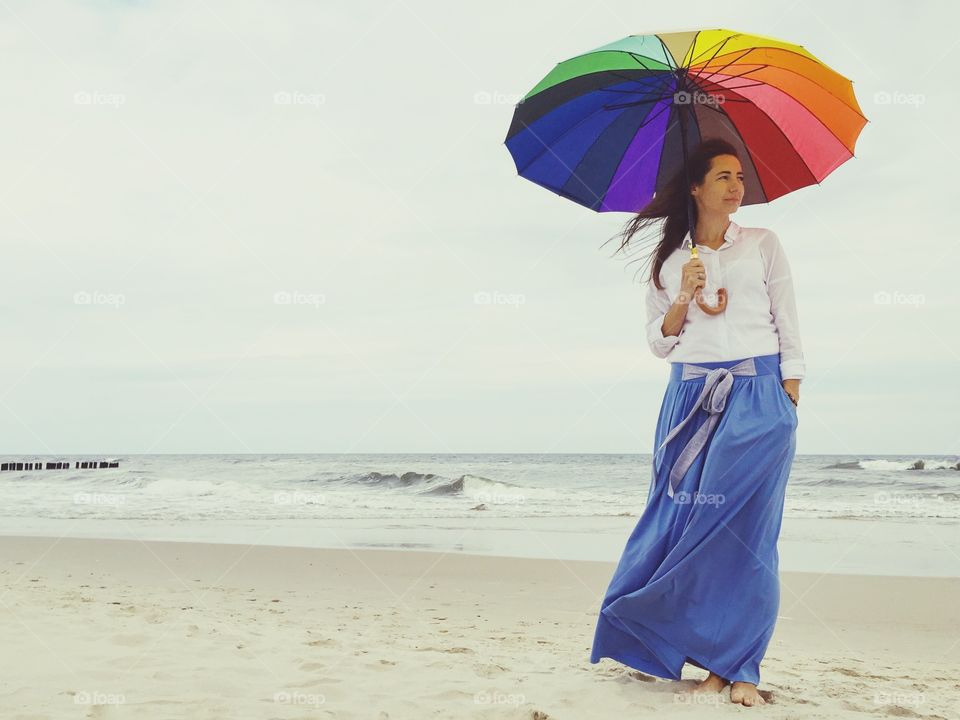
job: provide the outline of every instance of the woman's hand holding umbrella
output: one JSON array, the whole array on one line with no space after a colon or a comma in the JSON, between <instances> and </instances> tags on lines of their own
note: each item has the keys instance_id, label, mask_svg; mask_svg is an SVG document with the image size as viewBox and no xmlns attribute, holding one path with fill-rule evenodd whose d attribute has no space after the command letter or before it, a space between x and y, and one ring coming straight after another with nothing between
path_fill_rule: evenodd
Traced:
<instances>
[{"instance_id":1,"label":"woman's hand holding umbrella","mask_svg":"<svg viewBox=\"0 0 960 720\"><path fill-rule=\"evenodd\" d=\"M702 311L710 315L716 315L721 313L725 310L727 303L727 295L724 287L717 290L717 307L712 307L703 299L702 290L706 284L706 270L704 264L693 252L690 260L682 266L681 293L681 301L687 304L692 297Z\"/></svg>"}]
</instances>

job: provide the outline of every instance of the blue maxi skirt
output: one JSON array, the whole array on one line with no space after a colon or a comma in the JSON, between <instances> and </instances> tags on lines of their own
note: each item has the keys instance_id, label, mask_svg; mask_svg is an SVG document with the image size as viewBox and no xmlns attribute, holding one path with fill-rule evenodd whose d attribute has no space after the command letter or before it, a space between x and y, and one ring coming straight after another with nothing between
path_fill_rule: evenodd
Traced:
<instances>
[{"instance_id":1,"label":"blue maxi skirt","mask_svg":"<svg viewBox=\"0 0 960 720\"><path fill-rule=\"evenodd\" d=\"M798 419L794 405L782 387L778 353L722 362L672 363L655 433L653 472L646 506L628 541L602 602L590 659L593 664L605 656L655 676L679 680L685 662L716 673L729 681L759 682L759 667L773 633L780 602L777 542L781 527L785 490L795 451Z\"/></svg>"}]
</instances>

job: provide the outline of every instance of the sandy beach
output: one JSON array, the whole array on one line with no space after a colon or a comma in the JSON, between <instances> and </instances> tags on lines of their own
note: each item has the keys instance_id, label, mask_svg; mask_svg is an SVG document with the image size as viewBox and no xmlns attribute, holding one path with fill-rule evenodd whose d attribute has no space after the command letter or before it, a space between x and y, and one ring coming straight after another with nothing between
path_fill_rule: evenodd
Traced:
<instances>
[{"instance_id":1,"label":"sandy beach","mask_svg":"<svg viewBox=\"0 0 960 720\"><path fill-rule=\"evenodd\" d=\"M587 662L597 609L613 567L611 563L492 557L397 550L332 550L241 545L4 536L0 541L3 652L0 714L18 720L49 718L551 718L690 717L747 712L772 718L958 717L960 710L960 578L783 573L781 610L776 633L761 670L767 706L751 709L730 703L728 694L692 701L680 692L705 674L688 665L680 682L652 678L607 659L594 666Z\"/></svg>"}]
</instances>

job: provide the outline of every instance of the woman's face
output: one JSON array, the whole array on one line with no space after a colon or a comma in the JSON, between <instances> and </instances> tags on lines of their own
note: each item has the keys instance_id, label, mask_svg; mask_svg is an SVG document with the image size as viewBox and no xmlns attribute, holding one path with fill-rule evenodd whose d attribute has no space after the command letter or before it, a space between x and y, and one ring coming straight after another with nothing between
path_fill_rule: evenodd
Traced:
<instances>
[{"instance_id":1,"label":"woman's face","mask_svg":"<svg viewBox=\"0 0 960 720\"><path fill-rule=\"evenodd\" d=\"M744 195L744 177L740 161L733 155L718 155L711 159L711 164L702 184L693 186L691 192L698 204L698 209L701 213L720 214L729 214L735 212L739 207Z\"/></svg>"}]
</instances>

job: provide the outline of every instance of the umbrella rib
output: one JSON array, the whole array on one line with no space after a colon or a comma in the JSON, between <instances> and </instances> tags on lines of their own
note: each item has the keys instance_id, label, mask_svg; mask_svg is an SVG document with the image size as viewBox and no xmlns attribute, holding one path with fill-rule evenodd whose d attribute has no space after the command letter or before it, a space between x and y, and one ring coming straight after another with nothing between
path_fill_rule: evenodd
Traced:
<instances>
[{"instance_id":1,"label":"umbrella rib","mask_svg":"<svg viewBox=\"0 0 960 720\"><path fill-rule=\"evenodd\" d=\"M714 59L728 42L734 38L739 37L744 35L744 33L735 32L716 44L717 49L713 53L708 63ZM692 66L695 60L704 56L710 52L710 48L707 48L698 55L694 57L691 57L691 62L686 66L688 67ZM751 46L750 50L765 46L755 46Z\"/></svg>"},{"instance_id":2,"label":"umbrella rib","mask_svg":"<svg viewBox=\"0 0 960 720\"><path fill-rule=\"evenodd\" d=\"M638 127L638 129L645 127L657 117L668 109L669 107L668 105L664 105L663 107L654 114L650 115L642 121Z\"/></svg>"},{"instance_id":3,"label":"umbrella rib","mask_svg":"<svg viewBox=\"0 0 960 720\"><path fill-rule=\"evenodd\" d=\"M767 64L761 67L771 67L779 71L788 72L809 82L838 100L846 107L865 120L868 120L859 109L851 106L846 100L806 75L791 69L776 65ZM793 54L820 65L844 80L852 84L850 79L842 75L820 61L786 48L781 48L777 47L772 49ZM752 49L761 49L760 45ZM715 71L710 74L714 74L720 71ZM695 76L699 79L700 75ZM753 68L756 70L760 68Z\"/></svg>"},{"instance_id":4,"label":"umbrella rib","mask_svg":"<svg viewBox=\"0 0 960 720\"><path fill-rule=\"evenodd\" d=\"M542 145L542 150L532 157L529 160L522 169L517 168L521 174L544 155L545 152L549 150L572 174L574 171L566 165L552 149L551 145L555 145L567 135L591 118L607 108L600 107L586 115L573 125L565 130L549 145L540 138L530 125L524 122L523 125L526 131L530 132Z\"/></svg>"},{"instance_id":5,"label":"umbrella rib","mask_svg":"<svg viewBox=\"0 0 960 720\"><path fill-rule=\"evenodd\" d=\"M743 98L734 98L724 97L723 103L739 103L754 104L752 100L747 99ZM703 103L709 107L710 103Z\"/></svg>"},{"instance_id":6,"label":"umbrella rib","mask_svg":"<svg viewBox=\"0 0 960 720\"><path fill-rule=\"evenodd\" d=\"M525 165L521 174L548 151L570 172L572 176L577 178L585 188L589 189L588 185L577 174L575 169L569 166L553 151L552 147L543 141L535 132L532 128L524 123L524 126L541 144L544 148L538 153ZM575 125L564 132L557 140L561 139L570 132L588 119L596 114L599 110L583 118ZM644 127L656 117L667 109L668 105L663 107L653 117L649 117L644 120L639 127ZM604 199L591 190L590 191L596 201ZM557 193L563 194L561 189L557 189Z\"/></svg>"},{"instance_id":7,"label":"umbrella rib","mask_svg":"<svg viewBox=\"0 0 960 720\"><path fill-rule=\"evenodd\" d=\"M592 168L588 160L593 150L610 145L624 148L614 167L614 175L636 141L641 140L640 132L666 112L684 111L677 99L678 89L698 95L701 91L722 93L723 102L750 104L772 127L766 128L767 137L779 136L787 145L783 155L794 154L808 175L787 183L758 153L759 147L751 148L731 115L720 104L700 103L717 113L720 126L740 141L753 168L763 202L770 203L769 192L787 193L813 183L817 184L855 154L832 128L798 98L778 85L748 76L760 71L771 70L771 80L789 84L789 77L779 73L788 73L809 83L801 93L816 107L816 98L832 98L867 122L852 91L852 82L813 56L802 46L764 42L769 39L733 32L697 53L695 49L702 31L697 30L685 56L677 61L659 34L655 35L663 53L663 61L653 57L655 50L650 48L651 55L644 55L629 49L619 49L635 63L586 74L577 93L607 92L614 96L610 98L599 95L593 99L596 105L585 108L586 115L565 128L547 144L526 121L520 120L520 124L542 147L526 162L520 173L525 173L548 153L570 174L564 179L560 171L548 166L550 182L559 182L557 187L545 186L563 196L599 210L613 185L609 185L598 194L578 173L579 167ZM835 139L842 151L833 154L803 156L799 146L786 133L784 128L771 115L773 108L765 109L738 91L755 87L768 87L799 105L799 110L814 118ZM652 143L621 175L620 180L626 179L640 160L662 144ZM572 168L556 151L568 136L575 142L568 147ZM741 43L756 43L740 50L732 49L724 54L725 47L735 38L742 38ZM745 60L753 51L766 49L768 62ZM758 165L778 186L767 188L758 171ZM587 136L573 134L582 126L592 122ZM824 175L818 179L810 164L814 160ZM790 61L785 53L803 58L806 62ZM638 108L638 112L621 117L623 110ZM736 66L739 62L748 66L745 71ZM846 118L853 128L856 123L852 117ZM621 87L603 87L604 82ZM692 107L687 110L696 122ZM814 87L826 95L817 96ZM614 61L610 64L622 65L623 61ZM817 81L818 76L831 87ZM636 152L643 150L638 141ZM586 78L594 73L600 78ZM813 71L815 65L825 69ZM728 60L717 60L723 54ZM667 128L671 133L675 122ZM850 139L855 146L857 136ZM568 191L563 189L575 181ZM811 75L804 74L803 70L810 70ZM616 115L604 117L613 111ZM736 84L741 79L747 83ZM602 175L595 178L602 182Z\"/></svg>"},{"instance_id":8,"label":"umbrella rib","mask_svg":"<svg viewBox=\"0 0 960 720\"><path fill-rule=\"evenodd\" d=\"M815 174L801 154L798 151L792 140L786 135L780 126L765 110L754 104L754 107L768 119L772 125L794 151L806 170L808 171L816 184L820 184L820 180L817 179ZM744 143L744 146L749 153L749 145L737 129L731 118L721 108L712 108L726 117L730 122L730 124ZM763 164L776 178L785 188L789 186L765 161ZM820 121L828 131L833 134L831 129ZM846 146L834 135L834 136L846 150ZM751 159L754 157L751 152Z\"/></svg>"},{"instance_id":9,"label":"umbrella rib","mask_svg":"<svg viewBox=\"0 0 960 720\"><path fill-rule=\"evenodd\" d=\"M662 91L667 89L675 78L673 73L666 71L660 71L663 76L662 78L657 76L653 77L654 81L657 85L654 90ZM622 76L615 70L610 70L606 72L614 77L629 81L635 82L635 79ZM628 91L612 91L615 92L630 92ZM643 68L648 70L651 68ZM632 53L627 53L632 56Z\"/></svg>"},{"instance_id":10,"label":"umbrella rib","mask_svg":"<svg viewBox=\"0 0 960 720\"><path fill-rule=\"evenodd\" d=\"M649 113L648 116L638 127L638 129L644 127L661 114L669 109L669 106L665 105L655 113L652 114L652 118ZM591 190L590 191L592 195L594 195L595 199L602 202L605 198L607 194L612 186L608 186L603 195L599 196ZM586 188L586 184L582 180L577 174L575 169L571 169L571 174L583 183ZM646 156L657 145L652 145L644 154L640 159ZM603 133L600 133L591 146L595 145L599 140ZM623 161L623 157L622 155L618 161L617 166ZM589 148L585 154L584 152L584 158L589 151ZM569 168L564 162L564 166ZM629 143L628 146L629 149Z\"/></svg>"},{"instance_id":11,"label":"umbrella rib","mask_svg":"<svg viewBox=\"0 0 960 720\"><path fill-rule=\"evenodd\" d=\"M607 109L609 110L635 106L645 104L656 104L673 98L676 93L672 93L665 95L661 95L654 98L647 98L631 102L605 105L603 109Z\"/></svg>"},{"instance_id":12,"label":"umbrella rib","mask_svg":"<svg viewBox=\"0 0 960 720\"><path fill-rule=\"evenodd\" d=\"M600 201L602 203L610 189L609 185L602 195L598 195L590 188L590 192L594 197L596 201ZM583 155L580 162L582 162L583 157L585 157L601 138L604 133L599 133L591 145ZM577 174L575 169L571 169L571 174L579 180L586 188L586 184ZM639 127L643 127L650 122L653 118L650 118L648 112L648 117L643 121ZM654 117L660 116L668 107L666 105L658 111ZM617 163L618 168L623 159L623 155L622 154ZM632 137L630 143L628 143L627 148L629 148L633 141ZM644 157L650 152L649 148L642 157ZM636 135L634 132L634 139ZM656 146L654 144L651 148Z\"/></svg>"},{"instance_id":13,"label":"umbrella rib","mask_svg":"<svg viewBox=\"0 0 960 720\"><path fill-rule=\"evenodd\" d=\"M749 157L751 164L753 165L760 191L763 197L763 202L768 203L767 193L763 183L757 170L753 155L750 151L749 145L729 115L720 108L709 108L720 114L721 118L721 123L727 125L729 130L739 139ZM771 168L771 172L785 187L786 185ZM765 167L770 168L764 162Z\"/></svg>"},{"instance_id":14,"label":"umbrella rib","mask_svg":"<svg viewBox=\"0 0 960 720\"><path fill-rule=\"evenodd\" d=\"M714 59L726 43L734 37L738 36L739 33L729 36L721 42L717 44L717 47L710 59L707 63ZM693 64L696 59L701 56L691 56L690 61L684 68L689 70L689 69ZM710 49L706 49L701 55L705 55Z\"/></svg>"},{"instance_id":15,"label":"umbrella rib","mask_svg":"<svg viewBox=\"0 0 960 720\"><path fill-rule=\"evenodd\" d=\"M569 170L572 177L576 177L586 189L587 188L594 197L594 201L602 199L587 186L587 185L577 174L575 169L567 165L560 156L555 153L552 148L543 141L530 127L525 125L526 129L542 144L543 150L530 160L524 170L541 157L547 150L562 164L565 169ZM574 200L569 194L564 195L562 186L557 188L557 193ZM573 127L561 134L561 138L569 132ZM578 125L587 119L585 117ZM591 117L594 113L586 117ZM569 181L568 177L565 182Z\"/></svg>"},{"instance_id":16,"label":"umbrella rib","mask_svg":"<svg viewBox=\"0 0 960 720\"><path fill-rule=\"evenodd\" d=\"M804 105L794 98L797 102L825 128L840 144L842 146L846 149L846 145L836 134L832 129L817 116ZM778 123L773 120L763 109L756 106L758 110L764 114L771 122L795 151L796 149L792 141L788 138L780 127ZM720 70L711 72L711 75L714 75L721 71L727 67L731 64L740 60L752 51L761 47L767 47L765 46L751 46L748 50L738 57L725 64ZM743 34L738 32L736 35L731 35L725 39L722 43L719 43L719 47L717 49L708 61L704 65L705 68L717 55L722 48L728 41L734 37ZM799 76L807 79L811 82L816 85L829 94L835 97L843 103L846 107L850 107L847 103L826 88L811 80L807 77L799 74L800 73L794 73ZM807 163L799 153L796 154L800 157L805 167L814 179L817 184L820 184L813 172ZM795 51L788 48L776 48L802 57L807 57L808 61L810 58ZM838 75L838 73L821 62L817 60L813 60ZM788 93L777 87L771 85L775 90L791 97ZM861 117L865 120L867 119L862 114L862 112L858 112L851 107L850 110L854 110ZM697 72L695 77L698 81L703 72ZM787 185L777 175L777 179L781 182L785 186ZM752 101L746 100L735 100L733 101L748 102ZM843 76L840 76L849 82L851 81ZM722 112L721 110L717 109L718 112ZM851 150L851 157L853 154ZM702 53L703 54L707 53L706 52ZM755 70L759 68L754 68ZM766 166L766 163L763 164ZM692 58L691 63L692 65ZM725 113L722 114L726 115Z\"/></svg>"},{"instance_id":17,"label":"umbrella rib","mask_svg":"<svg viewBox=\"0 0 960 720\"><path fill-rule=\"evenodd\" d=\"M848 149L845 142L837 135L833 128L828 125L818 116L805 105L796 98L777 86L766 83L759 83L771 88L775 91L792 99L798 104L810 115L826 129L843 147ZM725 98L723 102L742 102L756 105L752 100L741 98ZM762 112L779 128L779 124L758 106L756 107ZM817 85L817 87L820 87L841 102L843 100L834 95L821 86ZM843 103L845 107L853 112L857 112L847 104ZM793 142L784 136L793 147ZM867 119L861 114L856 113L865 120ZM857 138L854 138L855 145ZM736 88L727 88L732 90ZM850 154L853 155L852 149Z\"/></svg>"},{"instance_id":18,"label":"umbrella rib","mask_svg":"<svg viewBox=\"0 0 960 720\"><path fill-rule=\"evenodd\" d=\"M695 75L696 80L710 81L710 78L721 73L732 64L743 59L749 53L744 54L716 70L711 70L708 75L704 76L703 71L699 69ZM759 64L758 66L735 75L731 75L728 77L742 77L756 71L770 67L772 67L768 64ZM704 71L710 63L702 65Z\"/></svg>"},{"instance_id":19,"label":"umbrella rib","mask_svg":"<svg viewBox=\"0 0 960 720\"><path fill-rule=\"evenodd\" d=\"M625 173L621 174L620 178L610 183L604 192L602 200L605 201L611 190L624 180L628 172L634 168L639 163L651 152L658 146L654 143L649 146L640 157L635 160L630 166ZM617 163L618 170L626 154L626 150ZM644 126L650 121L645 121L640 127ZM667 108L663 108L658 114L662 113Z\"/></svg>"},{"instance_id":20,"label":"umbrella rib","mask_svg":"<svg viewBox=\"0 0 960 720\"><path fill-rule=\"evenodd\" d=\"M671 74L667 74L662 80L657 77L653 78L657 85L651 91L656 90L660 91L664 90L670 85L670 81L675 77ZM616 71L610 70L607 74L625 81L636 82L636 79L623 76ZM610 92L635 93L638 91L622 90L616 90L608 88L597 88Z\"/></svg>"},{"instance_id":21,"label":"umbrella rib","mask_svg":"<svg viewBox=\"0 0 960 720\"><path fill-rule=\"evenodd\" d=\"M669 61L675 61L675 60L663 41L659 34L655 35L655 36L660 44L665 58Z\"/></svg>"},{"instance_id":22,"label":"umbrella rib","mask_svg":"<svg viewBox=\"0 0 960 720\"><path fill-rule=\"evenodd\" d=\"M730 90L737 90L745 88L756 87L765 87L769 86L768 84L760 81L751 83L737 86L733 86L723 85L719 83L715 83L721 87Z\"/></svg>"},{"instance_id":23,"label":"umbrella rib","mask_svg":"<svg viewBox=\"0 0 960 720\"><path fill-rule=\"evenodd\" d=\"M647 67L645 63L641 62L641 60L649 59L654 60L651 58L647 58L646 56L642 56L630 51L624 50L624 52L636 61L640 63L644 69L649 70L658 70L662 71L662 68L655 68Z\"/></svg>"}]
</instances>

